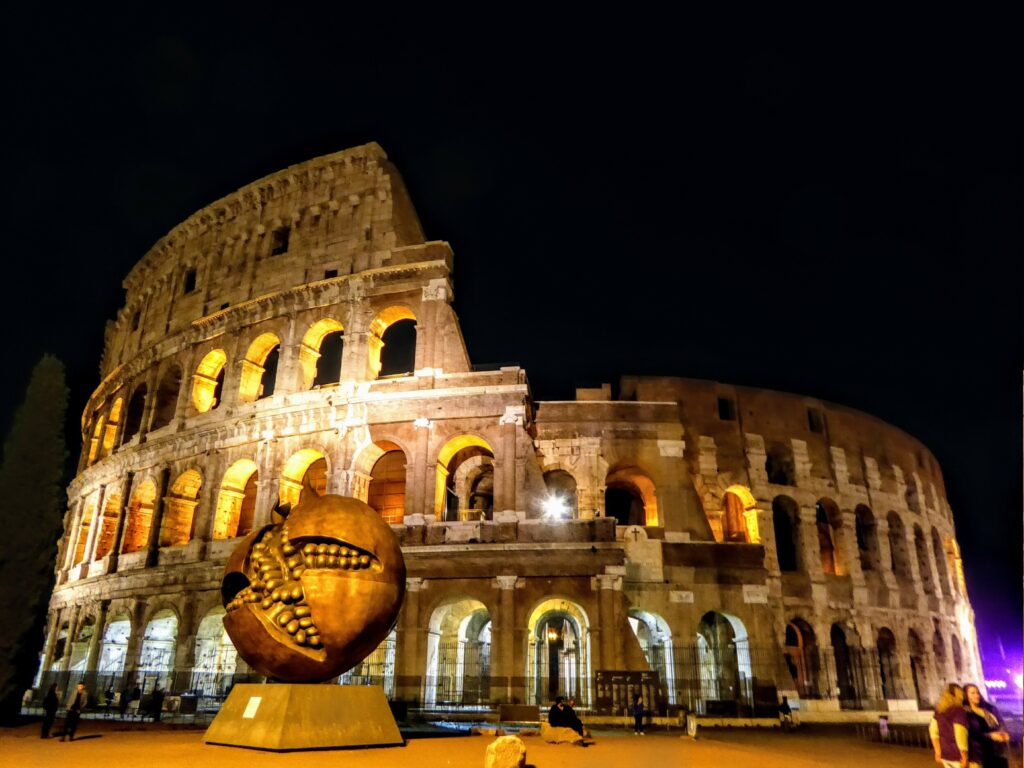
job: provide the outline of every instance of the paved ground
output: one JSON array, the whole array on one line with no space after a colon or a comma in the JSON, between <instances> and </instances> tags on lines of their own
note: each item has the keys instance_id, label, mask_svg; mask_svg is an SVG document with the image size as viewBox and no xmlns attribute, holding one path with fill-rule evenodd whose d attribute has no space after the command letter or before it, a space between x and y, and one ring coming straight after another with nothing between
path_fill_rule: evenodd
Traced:
<instances>
[{"instance_id":1,"label":"paved ground","mask_svg":"<svg viewBox=\"0 0 1024 768\"><path fill-rule=\"evenodd\" d=\"M343 760L346 768L406 766L429 768L436 766L482 767L486 748L492 739L487 736L410 739L405 747L287 755L202 745L202 731L147 725L125 730L120 724L85 720L74 743L39 739L37 725L0 730L0 766L23 767L73 765L77 768L122 766L129 768L196 768L203 765L242 768L327 764ZM894 768L935 766L929 750L864 742L852 734L827 732L784 734L773 731L705 730L697 741L673 733L657 732L641 737L619 731L595 732L596 743L588 748L545 744L537 737L525 737L528 764L541 768L624 768L635 764L647 768L756 766L760 768L809 768L813 766L880 766Z\"/></svg>"}]
</instances>

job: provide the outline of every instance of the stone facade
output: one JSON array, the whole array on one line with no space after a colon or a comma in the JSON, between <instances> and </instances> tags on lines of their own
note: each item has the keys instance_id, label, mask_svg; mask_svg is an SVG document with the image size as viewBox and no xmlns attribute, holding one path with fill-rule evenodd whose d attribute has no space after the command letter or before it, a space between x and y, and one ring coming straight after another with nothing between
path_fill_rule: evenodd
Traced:
<instances>
[{"instance_id":1,"label":"stone facade","mask_svg":"<svg viewBox=\"0 0 1024 768\"><path fill-rule=\"evenodd\" d=\"M477 371L470 362L452 305L452 252L446 242L426 241L404 186L379 146L372 144L302 163L256 182L191 216L153 247L125 279L127 302L107 329L99 384L83 412L81 466L72 483L41 670L140 679L164 674L171 689L216 694L203 676L245 672L220 633L220 571L239 536L268 522L275 502L294 498L307 472L318 490L360 497L382 512L402 541L409 576L406 600L392 638L370 659L391 696L425 707L545 703L557 692L575 695L585 707L620 706L599 671L657 672L652 696L660 705L742 715L785 693L808 709L894 709L932 700L946 679L982 679L971 610L940 469L926 448L908 435L863 413L801 396L688 379L625 377L616 401L608 388L578 391L574 402L536 402L520 367ZM388 357L400 332L416 341L406 361Z\"/></svg>"}]
</instances>

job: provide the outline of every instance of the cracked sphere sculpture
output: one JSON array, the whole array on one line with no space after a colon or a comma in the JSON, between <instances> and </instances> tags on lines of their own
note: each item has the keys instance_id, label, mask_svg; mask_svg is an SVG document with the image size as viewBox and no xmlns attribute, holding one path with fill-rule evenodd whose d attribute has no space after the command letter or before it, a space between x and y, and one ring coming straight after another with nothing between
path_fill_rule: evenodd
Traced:
<instances>
[{"instance_id":1,"label":"cracked sphere sculpture","mask_svg":"<svg viewBox=\"0 0 1024 768\"><path fill-rule=\"evenodd\" d=\"M246 537L229 556L222 584L222 596L227 613L223 624L240 656L256 671L280 682L323 682L348 670L365 658L385 639L395 623L405 592L405 564L397 538L375 510L360 500L336 495L320 496L306 483L298 505L276 509L284 521L263 527Z\"/></svg>"}]
</instances>

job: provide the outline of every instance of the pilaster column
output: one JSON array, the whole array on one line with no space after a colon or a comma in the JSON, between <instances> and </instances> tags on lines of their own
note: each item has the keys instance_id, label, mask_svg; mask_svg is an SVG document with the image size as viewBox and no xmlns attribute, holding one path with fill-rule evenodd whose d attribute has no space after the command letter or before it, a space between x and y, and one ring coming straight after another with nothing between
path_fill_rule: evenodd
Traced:
<instances>
[{"instance_id":1,"label":"pilaster column","mask_svg":"<svg viewBox=\"0 0 1024 768\"><path fill-rule=\"evenodd\" d=\"M224 472L223 461L216 455L208 460L204 468L203 478L198 501L194 514L193 527L193 538L205 543L210 541L217 503L217 491Z\"/></svg>"},{"instance_id":2,"label":"pilaster column","mask_svg":"<svg viewBox=\"0 0 1024 768\"><path fill-rule=\"evenodd\" d=\"M801 506L799 510L799 520L798 544L804 568L813 582L824 582L824 574L821 562L821 553L817 527L816 512L815 507Z\"/></svg>"},{"instance_id":3,"label":"pilaster column","mask_svg":"<svg viewBox=\"0 0 1024 768\"><path fill-rule=\"evenodd\" d=\"M69 516L70 524L67 532L66 541L68 542L64 553L63 569L66 573L74 564L74 557L77 547L77 542L81 532L81 520L84 507L84 498L80 497L74 503L74 510Z\"/></svg>"},{"instance_id":4,"label":"pilaster column","mask_svg":"<svg viewBox=\"0 0 1024 768\"><path fill-rule=\"evenodd\" d=\"M97 497L97 505L94 511L85 551L83 557L83 563L89 564L94 560L103 521L109 485L104 483L100 488Z\"/></svg>"},{"instance_id":5,"label":"pilaster column","mask_svg":"<svg viewBox=\"0 0 1024 768\"><path fill-rule=\"evenodd\" d=\"M593 640L599 651L598 658L594 664L594 669L621 669L624 664L619 624L616 620L617 611L615 603L617 599L615 592L622 590L622 576L602 574L592 577L592 589L598 592L598 624L600 628L599 637ZM591 638L595 633L595 628L591 627Z\"/></svg>"},{"instance_id":6,"label":"pilaster column","mask_svg":"<svg viewBox=\"0 0 1024 768\"><path fill-rule=\"evenodd\" d=\"M424 655L426 629L420 623L420 592L428 585L424 578L407 578L405 599L396 629L396 656L395 687L396 699L404 701L421 701L422 682L425 671L425 660Z\"/></svg>"},{"instance_id":7,"label":"pilaster column","mask_svg":"<svg viewBox=\"0 0 1024 768\"><path fill-rule=\"evenodd\" d=\"M151 524L147 546L146 567L153 567L157 564L159 559L160 537L168 491L170 470L168 466L160 467L157 475L156 492L151 519Z\"/></svg>"},{"instance_id":8,"label":"pilaster column","mask_svg":"<svg viewBox=\"0 0 1024 768\"><path fill-rule=\"evenodd\" d=\"M429 470L436 462L430 460L429 454L431 422L423 417L414 421L415 437L414 455L408 458L412 471L412 497L410 509L412 514L435 514L435 490L433 482L434 476Z\"/></svg>"},{"instance_id":9,"label":"pilaster column","mask_svg":"<svg viewBox=\"0 0 1024 768\"><path fill-rule=\"evenodd\" d=\"M505 407L505 413L499 418L500 434L500 454L495 456L495 500L494 507L495 511L518 510L516 494L516 477L517 459L516 442L518 429L525 424L525 405L511 405Z\"/></svg>"},{"instance_id":10,"label":"pilaster column","mask_svg":"<svg viewBox=\"0 0 1024 768\"><path fill-rule=\"evenodd\" d=\"M50 614L48 625L48 629L41 662L41 670L43 674L49 672L54 662L53 656L60 627L63 609L53 609Z\"/></svg>"},{"instance_id":11,"label":"pilaster column","mask_svg":"<svg viewBox=\"0 0 1024 768\"><path fill-rule=\"evenodd\" d=\"M186 689L194 666L197 628L197 620L194 599L190 598L185 601L179 621L176 643L174 668L175 672L173 687L177 692Z\"/></svg>"},{"instance_id":12,"label":"pilaster column","mask_svg":"<svg viewBox=\"0 0 1024 768\"><path fill-rule=\"evenodd\" d=\"M88 680L87 686L95 695L96 691L96 681L103 638L110 601L103 600L98 603L95 629L90 640L85 668Z\"/></svg>"},{"instance_id":13,"label":"pilaster column","mask_svg":"<svg viewBox=\"0 0 1024 768\"><path fill-rule=\"evenodd\" d=\"M121 500L109 561L107 573L114 573L117 569L119 556L123 540L123 536L130 505L130 500L134 477L134 472L128 470L122 483L120 496Z\"/></svg>"},{"instance_id":14,"label":"pilaster column","mask_svg":"<svg viewBox=\"0 0 1024 768\"><path fill-rule=\"evenodd\" d=\"M514 699L524 700L525 692L521 692L522 684L515 685L514 678L522 678L522 674L516 675L515 650L518 646L517 642L514 609L514 590L519 580L516 575L500 575L493 578L492 586L499 590L497 613L491 617L492 623L491 672L492 682L504 687L503 699L501 690L492 686L491 693L504 702L510 702Z\"/></svg>"},{"instance_id":15,"label":"pilaster column","mask_svg":"<svg viewBox=\"0 0 1024 768\"><path fill-rule=\"evenodd\" d=\"M59 671L66 674L69 671L75 638L77 637L79 620L81 612L81 606L77 605L73 605L70 609L68 620L68 633L65 644L63 657L60 660Z\"/></svg>"}]
</instances>

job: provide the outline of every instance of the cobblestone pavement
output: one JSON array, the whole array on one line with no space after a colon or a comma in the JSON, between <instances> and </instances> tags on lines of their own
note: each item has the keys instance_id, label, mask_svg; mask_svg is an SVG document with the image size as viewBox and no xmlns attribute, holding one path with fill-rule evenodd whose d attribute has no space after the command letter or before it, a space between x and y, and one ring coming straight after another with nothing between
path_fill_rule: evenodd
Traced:
<instances>
[{"instance_id":1,"label":"cobblestone pavement","mask_svg":"<svg viewBox=\"0 0 1024 768\"><path fill-rule=\"evenodd\" d=\"M75 742L41 741L36 725L0 730L0 766L22 768L62 765L144 768L149 766L193 768L202 765L245 768L325 764L343 760L346 768L405 766L482 766L490 736L410 739L405 747L294 754L279 754L204 745L201 741L202 731L153 726L118 729L117 724L85 720ZM621 768L634 764L644 768L673 768L677 766L719 768L753 766L760 768L801 768L813 766L880 766L893 768L934 766L930 750L864 742L849 732L809 732L785 735L776 731L704 730L696 742L675 732L655 732L641 737L622 731L595 732L596 743L588 748L545 744L536 736L525 737L528 764L541 768Z\"/></svg>"}]
</instances>

